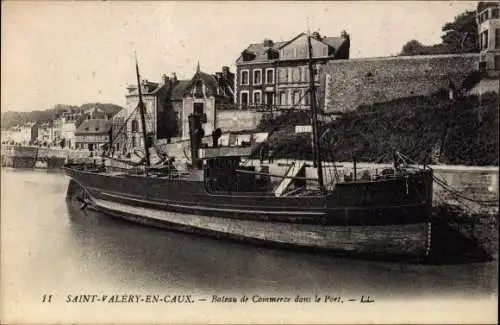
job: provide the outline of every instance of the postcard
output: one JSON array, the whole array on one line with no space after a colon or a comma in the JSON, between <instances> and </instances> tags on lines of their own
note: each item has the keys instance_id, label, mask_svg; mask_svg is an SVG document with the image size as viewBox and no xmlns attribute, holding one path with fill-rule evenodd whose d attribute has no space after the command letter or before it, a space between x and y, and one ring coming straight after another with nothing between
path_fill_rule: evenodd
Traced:
<instances>
[{"instance_id":1,"label":"postcard","mask_svg":"<svg viewBox=\"0 0 500 325\"><path fill-rule=\"evenodd\" d=\"M1 176L1 322L5 324L338 324L434 323L491 324L498 322L498 123L500 60L499 2L433 1L320 1L225 1L110 1L4 1L2 8Z\"/></svg>"}]
</instances>

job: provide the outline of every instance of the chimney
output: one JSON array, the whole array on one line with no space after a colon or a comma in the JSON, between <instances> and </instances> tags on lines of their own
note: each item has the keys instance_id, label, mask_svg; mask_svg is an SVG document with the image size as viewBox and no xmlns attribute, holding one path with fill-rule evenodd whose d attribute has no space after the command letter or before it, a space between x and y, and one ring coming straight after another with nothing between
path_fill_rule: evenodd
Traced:
<instances>
[{"instance_id":1,"label":"chimney","mask_svg":"<svg viewBox=\"0 0 500 325\"><path fill-rule=\"evenodd\" d=\"M177 85L178 81L177 77L175 72L173 72L171 78L173 87L175 87Z\"/></svg>"},{"instance_id":2,"label":"chimney","mask_svg":"<svg viewBox=\"0 0 500 325\"><path fill-rule=\"evenodd\" d=\"M313 32L312 34L312 38L317 40L321 40L321 36L320 36L319 32Z\"/></svg>"},{"instance_id":3,"label":"chimney","mask_svg":"<svg viewBox=\"0 0 500 325\"><path fill-rule=\"evenodd\" d=\"M351 38L350 37L348 33L344 30L341 32L341 37L347 40Z\"/></svg>"},{"instance_id":4,"label":"chimney","mask_svg":"<svg viewBox=\"0 0 500 325\"><path fill-rule=\"evenodd\" d=\"M222 74L225 80L227 80L229 78L230 70L228 66L222 66Z\"/></svg>"},{"instance_id":5,"label":"chimney","mask_svg":"<svg viewBox=\"0 0 500 325\"><path fill-rule=\"evenodd\" d=\"M263 44L266 47L272 47L274 43L273 42L271 39L264 39Z\"/></svg>"},{"instance_id":6,"label":"chimney","mask_svg":"<svg viewBox=\"0 0 500 325\"><path fill-rule=\"evenodd\" d=\"M162 84L165 85L169 83L169 78L166 74L162 74L161 76Z\"/></svg>"}]
</instances>

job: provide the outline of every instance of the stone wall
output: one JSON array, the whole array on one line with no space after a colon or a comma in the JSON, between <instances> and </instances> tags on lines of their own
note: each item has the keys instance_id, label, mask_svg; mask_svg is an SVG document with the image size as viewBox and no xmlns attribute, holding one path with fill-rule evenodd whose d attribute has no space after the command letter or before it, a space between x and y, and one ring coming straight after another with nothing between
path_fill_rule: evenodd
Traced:
<instances>
[{"instance_id":1,"label":"stone wall","mask_svg":"<svg viewBox=\"0 0 500 325\"><path fill-rule=\"evenodd\" d=\"M322 86L324 87L324 107L327 112L343 112L353 110L362 105L368 105L378 102L385 102L399 98L431 94L442 89L448 89L451 80L456 87L460 87L466 76L478 68L478 54L462 54L460 55L444 55L372 58L331 61L321 69Z\"/></svg>"},{"instance_id":2,"label":"stone wall","mask_svg":"<svg viewBox=\"0 0 500 325\"><path fill-rule=\"evenodd\" d=\"M217 127L220 128L224 132L232 131L251 130L256 128L262 117L262 112L239 110L217 110L216 115Z\"/></svg>"}]
</instances>

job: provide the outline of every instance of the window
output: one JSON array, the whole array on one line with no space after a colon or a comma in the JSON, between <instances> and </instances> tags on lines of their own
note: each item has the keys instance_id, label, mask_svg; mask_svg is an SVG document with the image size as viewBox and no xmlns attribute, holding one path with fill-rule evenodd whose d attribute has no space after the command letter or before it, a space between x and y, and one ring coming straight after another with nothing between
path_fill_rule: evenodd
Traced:
<instances>
[{"instance_id":1,"label":"window","mask_svg":"<svg viewBox=\"0 0 500 325\"><path fill-rule=\"evenodd\" d=\"M495 47L496 49L500 49L500 28L496 28L495 31Z\"/></svg>"},{"instance_id":2,"label":"window","mask_svg":"<svg viewBox=\"0 0 500 325\"><path fill-rule=\"evenodd\" d=\"M138 126L138 121L136 120L132 120L131 125L131 131L134 132L138 132L139 127Z\"/></svg>"},{"instance_id":3,"label":"window","mask_svg":"<svg viewBox=\"0 0 500 325\"><path fill-rule=\"evenodd\" d=\"M500 55L496 55L494 61L495 59L494 65L495 63L495 70L500 70Z\"/></svg>"},{"instance_id":4,"label":"window","mask_svg":"<svg viewBox=\"0 0 500 325\"><path fill-rule=\"evenodd\" d=\"M258 85L262 84L262 70L260 69L253 71L253 83L254 85Z\"/></svg>"},{"instance_id":5,"label":"window","mask_svg":"<svg viewBox=\"0 0 500 325\"><path fill-rule=\"evenodd\" d=\"M285 105L289 104L287 102L287 93L285 91L281 91L283 92L280 92L280 105Z\"/></svg>"},{"instance_id":6,"label":"window","mask_svg":"<svg viewBox=\"0 0 500 325\"><path fill-rule=\"evenodd\" d=\"M272 69L266 69L266 84L273 84L274 82L274 69L270 68Z\"/></svg>"},{"instance_id":7,"label":"window","mask_svg":"<svg viewBox=\"0 0 500 325\"><path fill-rule=\"evenodd\" d=\"M249 83L249 71L247 70L242 70L241 73L241 85L248 85Z\"/></svg>"},{"instance_id":8,"label":"window","mask_svg":"<svg viewBox=\"0 0 500 325\"><path fill-rule=\"evenodd\" d=\"M294 90L292 94L293 94L292 96L293 100L292 104L295 105L300 105L301 99L301 92L298 90Z\"/></svg>"},{"instance_id":9,"label":"window","mask_svg":"<svg viewBox=\"0 0 500 325\"><path fill-rule=\"evenodd\" d=\"M133 136L131 137L132 143L132 147L136 147L136 140L135 136Z\"/></svg>"},{"instance_id":10,"label":"window","mask_svg":"<svg viewBox=\"0 0 500 325\"><path fill-rule=\"evenodd\" d=\"M301 71L300 67L296 67L292 68L292 81L295 82L300 82L301 78Z\"/></svg>"},{"instance_id":11,"label":"window","mask_svg":"<svg viewBox=\"0 0 500 325\"><path fill-rule=\"evenodd\" d=\"M307 47L300 47L299 49L298 47L297 53L297 57L300 58L308 58L308 51Z\"/></svg>"},{"instance_id":12,"label":"window","mask_svg":"<svg viewBox=\"0 0 500 325\"><path fill-rule=\"evenodd\" d=\"M288 69L286 68L279 68L278 71L278 78L280 83L284 83L288 82Z\"/></svg>"},{"instance_id":13,"label":"window","mask_svg":"<svg viewBox=\"0 0 500 325\"><path fill-rule=\"evenodd\" d=\"M248 93L247 91L243 92L243 90L240 94L240 103L242 107L247 107L249 103Z\"/></svg>"},{"instance_id":14,"label":"window","mask_svg":"<svg viewBox=\"0 0 500 325\"><path fill-rule=\"evenodd\" d=\"M309 80L309 70L307 66L302 66L301 79L302 82L308 82Z\"/></svg>"},{"instance_id":15,"label":"window","mask_svg":"<svg viewBox=\"0 0 500 325\"><path fill-rule=\"evenodd\" d=\"M492 18L499 18L499 10L498 8L494 8L493 10L492 8Z\"/></svg>"},{"instance_id":16,"label":"window","mask_svg":"<svg viewBox=\"0 0 500 325\"><path fill-rule=\"evenodd\" d=\"M488 10L485 10L482 14L481 16L483 21L484 21L488 20L488 16L489 12Z\"/></svg>"},{"instance_id":17,"label":"window","mask_svg":"<svg viewBox=\"0 0 500 325\"><path fill-rule=\"evenodd\" d=\"M488 30L486 30L485 32L484 30L483 37L484 37L483 42L483 49L487 49L488 47Z\"/></svg>"},{"instance_id":18,"label":"window","mask_svg":"<svg viewBox=\"0 0 500 325\"><path fill-rule=\"evenodd\" d=\"M260 90L257 90L253 92L253 103L254 105L258 105L262 104L262 95Z\"/></svg>"},{"instance_id":19,"label":"window","mask_svg":"<svg viewBox=\"0 0 500 325\"><path fill-rule=\"evenodd\" d=\"M266 92L265 95L265 102L267 105L271 105L274 104L274 93L272 92Z\"/></svg>"},{"instance_id":20,"label":"window","mask_svg":"<svg viewBox=\"0 0 500 325\"><path fill-rule=\"evenodd\" d=\"M200 98L204 96L203 91L203 82L201 80L197 80L195 84L195 86L194 93L195 97Z\"/></svg>"},{"instance_id":21,"label":"window","mask_svg":"<svg viewBox=\"0 0 500 325\"><path fill-rule=\"evenodd\" d=\"M194 115L196 115L200 116L204 114L204 107L203 103L194 103Z\"/></svg>"},{"instance_id":22,"label":"window","mask_svg":"<svg viewBox=\"0 0 500 325\"><path fill-rule=\"evenodd\" d=\"M310 100L311 94L308 92L306 91L302 94L304 94L304 101L305 105L309 106L310 104Z\"/></svg>"}]
</instances>

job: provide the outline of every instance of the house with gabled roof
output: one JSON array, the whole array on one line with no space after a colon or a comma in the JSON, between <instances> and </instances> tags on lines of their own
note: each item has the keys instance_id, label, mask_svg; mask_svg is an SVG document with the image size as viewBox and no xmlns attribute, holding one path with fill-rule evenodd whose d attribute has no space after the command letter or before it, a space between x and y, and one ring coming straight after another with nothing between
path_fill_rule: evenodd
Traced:
<instances>
[{"instance_id":1,"label":"house with gabled roof","mask_svg":"<svg viewBox=\"0 0 500 325\"><path fill-rule=\"evenodd\" d=\"M84 120L76 130L75 133L75 145L76 149L86 149L90 151L98 150L101 146L105 144L109 144L111 135L112 125L111 121L102 119L91 119L87 120Z\"/></svg>"},{"instance_id":2,"label":"house with gabled roof","mask_svg":"<svg viewBox=\"0 0 500 325\"><path fill-rule=\"evenodd\" d=\"M186 127L189 114L197 112L207 115L207 129L211 133L215 125L215 108L221 105L234 104L234 75L228 67L222 67L222 71L214 74L208 74L201 71L198 64L197 71L191 79L179 80L174 72L170 78L164 74L160 83L143 80L141 84L142 95L146 110L145 121L147 134L155 141L161 139L186 138L190 135ZM140 115L137 109L138 105L138 90L136 85L127 86L126 103L126 108L116 114L113 118L113 145L116 152L122 153L129 152L131 148L143 147L143 135Z\"/></svg>"},{"instance_id":3,"label":"house with gabled roof","mask_svg":"<svg viewBox=\"0 0 500 325\"><path fill-rule=\"evenodd\" d=\"M307 33L301 33L290 40L282 42L274 42L267 38L261 43L250 44L241 54L236 61L236 85L235 98L237 105L241 108L253 108L257 109L274 107L283 108L309 108L309 97L305 95L309 85L309 74L308 65L309 53L307 37ZM311 36L312 57L317 69L330 61L349 58L350 42L349 36L345 31L338 37L330 37L322 36L317 32L313 32ZM319 75L317 81L319 87Z\"/></svg>"},{"instance_id":4,"label":"house with gabled roof","mask_svg":"<svg viewBox=\"0 0 500 325\"><path fill-rule=\"evenodd\" d=\"M202 122L204 131L207 135L213 132L217 126L217 110L224 109L229 105L234 106L234 74L230 72L229 67L222 67L222 72L218 72L214 74L208 74L202 71L198 63L196 71L192 78L179 87L172 97L173 105L179 105L182 97L182 115L178 116L181 118L181 135L183 139L189 137L189 114L195 114L203 116Z\"/></svg>"}]
</instances>

